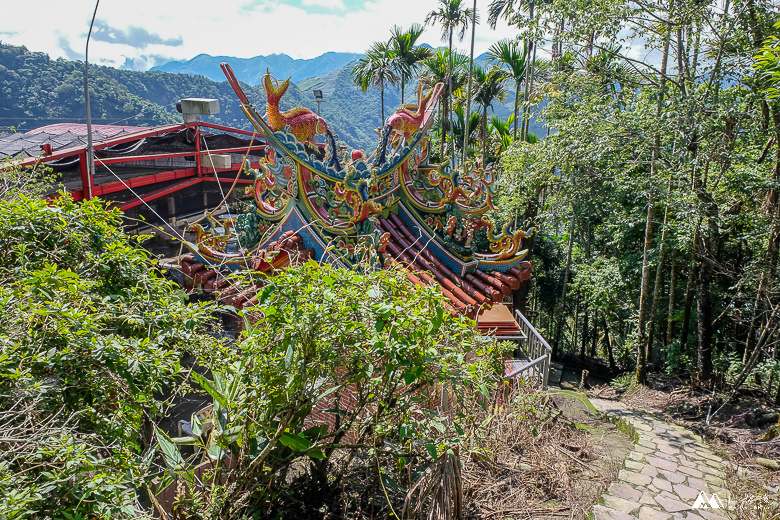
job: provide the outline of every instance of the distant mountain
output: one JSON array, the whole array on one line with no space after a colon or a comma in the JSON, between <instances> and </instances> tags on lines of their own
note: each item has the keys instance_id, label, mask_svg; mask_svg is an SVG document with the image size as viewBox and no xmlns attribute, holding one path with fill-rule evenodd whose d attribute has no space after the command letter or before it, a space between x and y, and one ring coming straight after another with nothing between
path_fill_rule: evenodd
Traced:
<instances>
[{"instance_id":1,"label":"distant mountain","mask_svg":"<svg viewBox=\"0 0 780 520\"><path fill-rule=\"evenodd\" d=\"M244 129L251 129L235 94L226 81L213 81L201 75L175 74L158 71L133 71L101 66L90 66L90 86L93 123L144 126L158 125L181 121L182 116L175 111L175 102L184 97L217 98L220 104L220 114L205 117L206 121ZM25 48L0 44L0 129L10 126L21 132L53 123L67 122L84 123L83 77L84 63L60 59L52 60L44 53L29 51ZM350 73L355 63L350 62L326 73L291 84L281 101L282 110L303 106L317 111L311 89L322 89L325 97L320 113L342 143L369 151L375 148L379 139L375 129L382 124L379 88L369 88L365 93L353 83ZM266 96L263 87L244 84L244 90L259 113L265 114ZM401 105L399 88L387 87L385 91L385 118ZM495 105L495 112L505 119L512 111L511 95L504 103ZM406 103L416 102L416 85L412 84L406 88ZM542 137L546 132L532 121L531 131ZM513 93L514 85L507 85L507 90Z\"/></svg>"},{"instance_id":2,"label":"distant mountain","mask_svg":"<svg viewBox=\"0 0 780 520\"><path fill-rule=\"evenodd\" d=\"M156 71L204 76L214 81L224 81L225 78L219 66L224 61L230 64L239 80L257 86L268 68L277 79L285 79L291 76L294 83L309 78L319 76L336 70L353 61L362 58L364 54L328 52L318 57L306 60L294 59L285 54L276 54L245 59L226 56L213 56L202 54L188 61L175 61L154 67L150 70Z\"/></svg>"}]
</instances>

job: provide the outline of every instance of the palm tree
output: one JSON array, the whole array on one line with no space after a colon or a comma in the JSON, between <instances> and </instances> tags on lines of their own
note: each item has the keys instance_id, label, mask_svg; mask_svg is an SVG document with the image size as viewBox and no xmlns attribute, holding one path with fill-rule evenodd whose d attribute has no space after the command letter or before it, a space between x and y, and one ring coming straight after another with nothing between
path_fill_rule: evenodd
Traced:
<instances>
[{"instance_id":1,"label":"palm tree","mask_svg":"<svg viewBox=\"0 0 780 520\"><path fill-rule=\"evenodd\" d=\"M461 88L466 79L465 74L458 72L468 61L468 57L456 52L451 55L448 50L438 49L432 56L424 60L419 80L426 88L430 88L439 83L444 83L444 89L440 106L440 119L442 128L440 154L443 159L445 152L446 135L445 128L445 123L449 106L449 98L451 94ZM450 74L450 63L452 64L454 73Z\"/></svg>"},{"instance_id":2,"label":"palm tree","mask_svg":"<svg viewBox=\"0 0 780 520\"><path fill-rule=\"evenodd\" d=\"M475 136L479 128L480 120L480 115L475 112L470 113L468 118L469 122L467 126L465 123L466 115L464 112L464 107L462 103L461 106L456 106L453 110L453 114L452 137L453 143L457 143L461 150L460 156L466 158L468 155L468 150L463 154L463 149L464 143L467 147L469 142L464 139L464 132L467 128L469 141Z\"/></svg>"},{"instance_id":3,"label":"palm tree","mask_svg":"<svg viewBox=\"0 0 780 520\"><path fill-rule=\"evenodd\" d=\"M520 85L524 78L526 73L527 62L527 47L525 44L521 52L517 41L509 40L502 40L492 45L488 51L488 62L496 62L509 68L508 69L510 78L515 82L514 119L513 139L517 140L517 124L519 120L519 116L518 112Z\"/></svg>"},{"instance_id":4,"label":"palm tree","mask_svg":"<svg viewBox=\"0 0 780 520\"><path fill-rule=\"evenodd\" d=\"M580 70L600 78L605 91L616 97L619 88L621 91L627 88L633 88L641 82L641 77L630 67L625 62L620 59L620 53L622 46L618 44L605 44L603 49L590 56L580 58L577 64Z\"/></svg>"},{"instance_id":5,"label":"palm tree","mask_svg":"<svg viewBox=\"0 0 780 520\"><path fill-rule=\"evenodd\" d=\"M374 42L367 52L365 58L361 58L350 73L354 81L364 92L371 86L379 86L381 95L381 119L383 125L385 120L384 99L384 89L386 84L395 85L399 82L399 77L396 72L397 68L397 58L387 43L379 42Z\"/></svg>"},{"instance_id":6,"label":"palm tree","mask_svg":"<svg viewBox=\"0 0 780 520\"><path fill-rule=\"evenodd\" d=\"M495 101L503 101L506 97L507 91L504 85L509 77L506 71L495 65L489 70L481 67L474 67L474 78L477 83L477 90L473 99L482 107L480 137L482 141L482 150L483 166L484 168L487 155L487 122L488 118L487 113Z\"/></svg>"},{"instance_id":7,"label":"palm tree","mask_svg":"<svg viewBox=\"0 0 780 520\"><path fill-rule=\"evenodd\" d=\"M408 81L412 79L414 72L418 67L421 61L431 56L432 50L426 47L415 47L416 42L424 30L423 26L419 24L413 24L406 32L400 26L394 26L389 44L397 58L398 69L397 71L400 78L401 90L402 98L400 103L404 104L405 90L405 86Z\"/></svg>"},{"instance_id":8,"label":"palm tree","mask_svg":"<svg viewBox=\"0 0 780 520\"><path fill-rule=\"evenodd\" d=\"M532 25L535 20L535 4L536 0L493 0L489 7L488 24L495 29L498 18L502 17L511 24L521 25L522 10L527 7L528 13L528 20ZM525 49L526 55L531 59L526 59L526 66L524 94L524 115L521 122L523 135L521 137L525 138L530 120L529 97L533 88L534 72L536 57L536 45L529 32L529 36L525 44ZM547 0L541 0L544 4Z\"/></svg>"},{"instance_id":9,"label":"palm tree","mask_svg":"<svg viewBox=\"0 0 780 520\"><path fill-rule=\"evenodd\" d=\"M445 83L447 86L443 101L445 118L442 123L442 130L443 134L442 141L444 144L449 120L449 96L453 93L452 82L453 65L452 60L453 55L452 46L453 35L456 30L458 31L458 40L462 41L471 19L474 14L471 8L463 7L464 0L439 0L440 3L438 9L433 11L428 14L425 20L425 24L439 24L442 26L441 41L448 41L449 61L447 71L447 80Z\"/></svg>"},{"instance_id":10,"label":"palm tree","mask_svg":"<svg viewBox=\"0 0 780 520\"><path fill-rule=\"evenodd\" d=\"M489 122L489 132L492 137L494 137L498 145L498 155L509 148L515 139L511 136L514 117L512 114L505 120L496 115L491 115Z\"/></svg>"}]
</instances>

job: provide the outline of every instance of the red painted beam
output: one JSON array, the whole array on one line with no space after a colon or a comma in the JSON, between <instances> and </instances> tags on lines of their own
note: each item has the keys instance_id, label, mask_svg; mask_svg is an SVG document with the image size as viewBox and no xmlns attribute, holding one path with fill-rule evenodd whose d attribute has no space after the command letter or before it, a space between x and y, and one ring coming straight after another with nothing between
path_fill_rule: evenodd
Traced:
<instances>
[{"instance_id":1,"label":"red painted beam","mask_svg":"<svg viewBox=\"0 0 780 520\"><path fill-rule=\"evenodd\" d=\"M121 191L127 189L126 185L133 188L175 180L196 176L196 172L194 168L177 170L127 179L123 179L124 183L118 181L114 181L93 187L93 195L100 196Z\"/></svg>"},{"instance_id":2,"label":"red painted beam","mask_svg":"<svg viewBox=\"0 0 780 520\"><path fill-rule=\"evenodd\" d=\"M112 164L160 159L165 159L192 156L205 156L209 154L207 151L193 152L175 152L162 154L130 156L126 156L96 159L96 164ZM231 148L210 150L211 155L215 155L227 153L246 153L248 147ZM250 150L261 150L265 148L265 144L261 145L253 145Z\"/></svg>"},{"instance_id":3,"label":"red painted beam","mask_svg":"<svg viewBox=\"0 0 780 520\"><path fill-rule=\"evenodd\" d=\"M254 180L240 179L235 183L240 184L252 185L254 182ZM221 183L232 184L234 181L234 179L224 178L220 177L219 180ZM217 179L210 177L203 177L201 180L209 182L217 182Z\"/></svg>"},{"instance_id":4,"label":"red painted beam","mask_svg":"<svg viewBox=\"0 0 780 520\"><path fill-rule=\"evenodd\" d=\"M122 212L137 206L165 196L193 185L199 184L202 180L201 178L192 178L187 180L186 180L158 190L149 193L143 196L141 200L136 199L128 202L118 207Z\"/></svg>"},{"instance_id":5,"label":"red painted beam","mask_svg":"<svg viewBox=\"0 0 780 520\"><path fill-rule=\"evenodd\" d=\"M250 136L250 138L253 134L253 132L234 128L228 127L221 125L210 123L204 122L200 122L200 126L208 128L230 132ZM256 138L256 142L258 139L262 139L262 135L258 132L254 132Z\"/></svg>"},{"instance_id":6,"label":"red painted beam","mask_svg":"<svg viewBox=\"0 0 780 520\"><path fill-rule=\"evenodd\" d=\"M186 169L176 170L127 179L123 179L125 183L118 181L114 181L98 185L93 187L93 196L103 196L126 190L128 188L136 188L169 181L193 177L197 175L196 168L188 168ZM70 194L75 201L83 200L82 189L71 190ZM251 185L255 181L248 179L239 179L236 183ZM238 170L238 165L234 165L233 169L218 170L218 173L235 172ZM226 183L232 183L234 179L224 178L220 178L220 181ZM259 168L259 163L250 163L250 167ZM210 177L204 177L204 180L216 182L214 178ZM207 171L213 173L212 169L208 167Z\"/></svg>"}]
</instances>

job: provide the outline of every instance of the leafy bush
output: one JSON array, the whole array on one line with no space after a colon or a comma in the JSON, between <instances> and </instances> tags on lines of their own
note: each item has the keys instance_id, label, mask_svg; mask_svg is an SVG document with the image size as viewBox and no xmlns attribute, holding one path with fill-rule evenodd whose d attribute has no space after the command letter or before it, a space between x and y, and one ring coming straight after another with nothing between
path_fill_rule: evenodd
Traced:
<instances>
[{"instance_id":1,"label":"leafy bush","mask_svg":"<svg viewBox=\"0 0 780 520\"><path fill-rule=\"evenodd\" d=\"M29 197L40 197L50 191L55 179L51 169L40 165L32 168L22 168L15 164L9 159L0 160L0 200L14 200L23 195Z\"/></svg>"},{"instance_id":2,"label":"leafy bush","mask_svg":"<svg viewBox=\"0 0 780 520\"><path fill-rule=\"evenodd\" d=\"M0 517L18 518L102 517L135 516L137 489L142 486L152 460L149 419L158 417L166 404L161 396L179 383L182 353L208 351L212 340L202 325L209 321L210 306L188 304L183 293L150 266L149 257L122 233L120 213L95 200L78 204L65 197L51 202L21 197L16 200L0 202L0 310L4 318L0 324L0 477Z\"/></svg>"},{"instance_id":3,"label":"leafy bush","mask_svg":"<svg viewBox=\"0 0 780 520\"><path fill-rule=\"evenodd\" d=\"M198 377L203 387L214 397L214 428L206 438L161 439L170 471L182 475L183 456L173 449L174 443L197 443L207 450L218 472L224 457L231 453L237 469L224 489L219 489L219 478L211 479L209 515L231 519L243 513L277 515L292 502L303 500L310 511L327 508L340 480L357 456L369 469L380 467L384 489L401 490L396 474L418 474L459 443L475 426L462 405L448 415L449 407L440 408L442 389L460 404L477 396L484 401L503 373L499 346L476 335L467 319L446 312L441 294L433 288L414 288L400 274L382 271L364 275L311 262L286 270L267 282L256 310L246 314L247 332L235 350L225 352L226 363L214 369L213 381ZM294 485L284 479L288 472L307 473L301 485ZM317 413L332 417L330 426L314 420ZM185 513L192 515L203 512L190 510Z\"/></svg>"}]
</instances>

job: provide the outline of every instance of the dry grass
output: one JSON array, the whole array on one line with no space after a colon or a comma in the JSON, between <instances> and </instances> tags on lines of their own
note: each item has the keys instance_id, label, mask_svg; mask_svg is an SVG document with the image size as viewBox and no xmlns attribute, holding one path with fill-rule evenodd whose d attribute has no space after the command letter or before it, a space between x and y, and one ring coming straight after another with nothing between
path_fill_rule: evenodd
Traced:
<instances>
[{"instance_id":1,"label":"dry grass","mask_svg":"<svg viewBox=\"0 0 780 520\"><path fill-rule=\"evenodd\" d=\"M734 518L749 520L775 520L780 519L780 472L769 470L758 465L753 457L747 457L740 459L734 459L724 466L725 477L728 484L730 495L730 503L729 507Z\"/></svg>"},{"instance_id":2,"label":"dry grass","mask_svg":"<svg viewBox=\"0 0 780 520\"><path fill-rule=\"evenodd\" d=\"M476 429L460 447L442 455L436 463L414 476L414 469L426 466L413 459L400 471L395 470L397 460L387 453L376 458L363 452L343 460L343 474L334 480L334 493L316 513L317 518L364 520L392 518L395 513L402 519L449 520L548 519L585 519L596 501L609 483L615 479L629 450L619 442L630 445L631 441L617 431L613 425L582 411L582 402L561 402L562 397L523 387L513 393L511 402L485 411L481 409L464 411L467 415L474 414L482 428ZM286 517L312 518L313 490L303 492L287 503ZM305 489L307 478L305 470L300 476L300 484L291 487ZM578 428L567 416L585 424L588 429ZM383 470L381 480L377 472L378 461Z\"/></svg>"},{"instance_id":3,"label":"dry grass","mask_svg":"<svg viewBox=\"0 0 780 520\"><path fill-rule=\"evenodd\" d=\"M441 456L430 472L421 477L408 493L403 510L403 518L427 518L431 520L457 520L462 518L463 485L460 460L456 451L448 451Z\"/></svg>"},{"instance_id":4,"label":"dry grass","mask_svg":"<svg viewBox=\"0 0 780 520\"><path fill-rule=\"evenodd\" d=\"M464 467L462 473L466 491L465 502L468 519L517 518L586 518L592 504L621 467L623 460L617 461L604 471L609 464L595 465L591 462L598 458L597 450L592 446L586 433L577 428L564 417L549 397L531 389L522 388L515 393L512 404L504 410L499 410L490 418L487 428L478 439L473 440L469 453L463 457Z\"/></svg>"}]
</instances>

